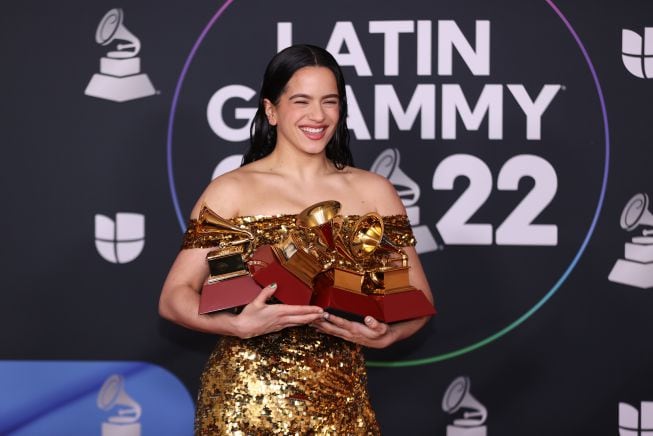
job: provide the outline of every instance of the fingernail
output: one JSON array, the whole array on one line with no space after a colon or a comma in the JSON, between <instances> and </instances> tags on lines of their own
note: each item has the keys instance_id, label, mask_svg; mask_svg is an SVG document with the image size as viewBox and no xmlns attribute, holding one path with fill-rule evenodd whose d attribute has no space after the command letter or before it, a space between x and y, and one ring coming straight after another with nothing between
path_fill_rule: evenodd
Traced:
<instances>
[{"instance_id":1,"label":"fingernail","mask_svg":"<svg viewBox=\"0 0 653 436\"><path fill-rule=\"evenodd\" d=\"M323 314L323 318L326 320L330 319L329 318L329 313L325 311Z\"/></svg>"},{"instance_id":2,"label":"fingernail","mask_svg":"<svg viewBox=\"0 0 653 436\"><path fill-rule=\"evenodd\" d=\"M277 287L277 283L275 282L272 283L268 286L273 289L276 289Z\"/></svg>"},{"instance_id":3,"label":"fingernail","mask_svg":"<svg viewBox=\"0 0 653 436\"><path fill-rule=\"evenodd\" d=\"M370 324L374 321L373 320L371 317L366 317L365 319L365 323Z\"/></svg>"}]
</instances>

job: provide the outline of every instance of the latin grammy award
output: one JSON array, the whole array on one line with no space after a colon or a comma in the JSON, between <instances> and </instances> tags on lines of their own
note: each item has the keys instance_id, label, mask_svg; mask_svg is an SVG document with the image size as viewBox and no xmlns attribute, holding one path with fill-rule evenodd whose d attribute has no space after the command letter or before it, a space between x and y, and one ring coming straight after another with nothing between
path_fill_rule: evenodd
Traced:
<instances>
[{"instance_id":1,"label":"latin grammy award","mask_svg":"<svg viewBox=\"0 0 653 436\"><path fill-rule=\"evenodd\" d=\"M312 205L300 213L296 219L296 228L290 231L288 237L279 244L272 246L262 246L253 254L253 259L263 266L254 273L254 278L262 287L275 281L279 288L275 293L275 298L284 303L302 305L310 304L313 296L315 281L318 275L329 268L333 262L331 254L326 251L333 240L331 220L335 217L341 205L335 201L327 201Z\"/></svg>"},{"instance_id":2,"label":"latin grammy award","mask_svg":"<svg viewBox=\"0 0 653 436\"><path fill-rule=\"evenodd\" d=\"M326 309L362 317L369 315L382 322L393 322L435 314L435 310L422 291L410 286L408 259L406 253L384 236L384 226L382 217L376 213L369 213L360 217L355 223L350 233L343 232L342 219L333 219L333 225L336 231L330 247L336 254L337 261L325 273L321 274L316 282L313 303Z\"/></svg>"},{"instance_id":3,"label":"latin grammy award","mask_svg":"<svg viewBox=\"0 0 653 436\"><path fill-rule=\"evenodd\" d=\"M407 256L403 250L395 246L383 235L384 229L382 217L375 213L369 213L359 218L351 232L344 232L344 218L338 214L341 205L336 201L326 201L309 206L297 216L296 227L283 242L272 246L261 246L251 258L263 266L253 273L254 279L262 286L275 281L279 287L274 297L286 304L313 304L335 312L361 317L369 315L383 322L392 322L435 314L434 307L421 290L412 287L409 283Z\"/></svg>"},{"instance_id":4,"label":"latin grammy award","mask_svg":"<svg viewBox=\"0 0 653 436\"><path fill-rule=\"evenodd\" d=\"M219 247L209 252L206 257L209 269L209 276L202 289L200 297L199 313L204 314L222 310L238 308L251 302L260 292L261 288L253 279L249 271L250 266L248 261L252 253L255 238L252 232L234 225L205 206L201 210L195 225L195 231L200 235L211 237L216 237L221 240Z\"/></svg>"}]
</instances>

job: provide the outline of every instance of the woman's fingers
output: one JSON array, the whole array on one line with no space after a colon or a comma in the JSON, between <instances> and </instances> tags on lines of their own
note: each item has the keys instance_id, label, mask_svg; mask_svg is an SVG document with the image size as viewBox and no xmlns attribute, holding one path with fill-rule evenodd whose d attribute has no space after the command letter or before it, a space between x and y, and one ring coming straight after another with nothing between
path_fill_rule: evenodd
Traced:
<instances>
[{"instance_id":1,"label":"woman's fingers","mask_svg":"<svg viewBox=\"0 0 653 436\"><path fill-rule=\"evenodd\" d=\"M282 318L282 322L287 326L294 326L308 324L312 323L318 320L318 319L322 319L321 314L311 313L310 314L296 315L289 315Z\"/></svg>"},{"instance_id":2,"label":"woman's fingers","mask_svg":"<svg viewBox=\"0 0 653 436\"><path fill-rule=\"evenodd\" d=\"M387 324L379 322L374 318L370 316L366 316L364 320L365 325L379 336L385 334L387 331L389 326Z\"/></svg>"},{"instance_id":3,"label":"woman's fingers","mask_svg":"<svg viewBox=\"0 0 653 436\"><path fill-rule=\"evenodd\" d=\"M272 283L265 287L264 287L254 300L250 304L262 305L266 304L267 300L269 300L277 289L277 283Z\"/></svg>"},{"instance_id":4,"label":"woman's fingers","mask_svg":"<svg viewBox=\"0 0 653 436\"><path fill-rule=\"evenodd\" d=\"M332 314L325 313L324 321L315 323L320 330L326 333L332 334L346 339L361 343L366 342L367 339L374 340L379 338L385 335L390 327L386 324L378 321L370 316L365 317L362 323L350 321Z\"/></svg>"},{"instance_id":5,"label":"woman's fingers","mask_svg":"<svg viewBox=\"0 0 653 436\"><path fill-rule=\"evenodd\" d=\"M340 328L349 332L353 335L357 335L361 334L366 337L375 338L381 333L373 329L365 323L365 324L358 322L354 322L332 314L328 314L325 318L328 322ZM366 321L368 318L373 322L380 324L374 318L367 316ZM378 329L378 325L376 326Z\"/></svg>"}]
</instances>

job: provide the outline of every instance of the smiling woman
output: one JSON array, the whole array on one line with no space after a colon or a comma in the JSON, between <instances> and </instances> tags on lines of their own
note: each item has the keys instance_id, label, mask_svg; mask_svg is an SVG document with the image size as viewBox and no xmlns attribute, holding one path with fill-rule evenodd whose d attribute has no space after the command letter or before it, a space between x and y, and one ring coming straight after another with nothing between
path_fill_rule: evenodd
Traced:
<instances>
[{"instance_id":1,"label":"smiling woman","mask_svg":"<svg viewBox=\"0 0 653 436\"><path fill-rule=\"evenodd\" d=\"M313 154L322 152L333 135L339 119L339 103L337 87L334 76L329 69L322 67L304 67L296 72L286 86L284 94L274 103L267 99L264 100L265 112L271 126L276 127L277 135L276 148L294 147L301 152Z\"/></svg>"},{"instance_id":2,"label":"smiling woman","mask_svg":"<svg viewBox=\"0 0 653 436\"><path fill-rule=\"evenodd\" d=\"M207 435L232 433L253 434L287 433L380 434L379 428L368 398L366 371L361 346L382 348L413 334L425 324L428 316L389 325L368 316L361 322L353 322L326 312L318 306L273 304L269 301L277 289L277 284L270 284L238 314L224 312L198 315L199 292L209 273L205 258L208 252L221 244L220 240L208 240L197 233L197 219L204 205L237 226L247 225L256 235L255 245L278 244L296 225L295 215L309 205L334 199L342 205L342 215L361 215L371 212L391 216L396 240L405 241L410 283L432 300L427 281L413 246L415 242L402 203L392 185L384 177L354 168L348 142L345 84L339 66L329 53L315 46L299 45L283 50L272 59L265 73L258 106L252 125L251 146L241 167L217 178L207 187L194 208L182 250L175 261L164 284L160 300L160 312L163 317L189 328L222 336L208 362L202 376L195 423L196 434Z\"/></svg>"}]
</instances>

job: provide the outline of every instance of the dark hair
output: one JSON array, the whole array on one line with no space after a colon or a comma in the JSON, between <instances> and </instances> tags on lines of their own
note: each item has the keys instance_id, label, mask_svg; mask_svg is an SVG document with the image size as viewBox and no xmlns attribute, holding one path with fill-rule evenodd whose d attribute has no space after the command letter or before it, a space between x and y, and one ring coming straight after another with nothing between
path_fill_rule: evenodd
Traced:
<instances>
[{"instance_id":1,"label":"dark hair","mask_svg":"<svg viewBox=\"0 0 653 436\"><path fill-rule=\"evenodd\" d=\"M333 136L326 147L326 155L338 169L342 169L345 165L353 166L353 157L349 147L349 132L346 124L347 114L347 107L345 85L343 74L334 57L324 49L311 45L293 45L281 51L273 57L266 68L259 96L258 108L251 125L250 136L250 147L243 159L242 165L261 159L272 152L276 144L276 126L271 126L265 114L264 99L268 99L276 105L288 82L296 71L304 67L311 66L327 67L335 76L339 97L339 119Z\"/></svg>"}]
</instances>

